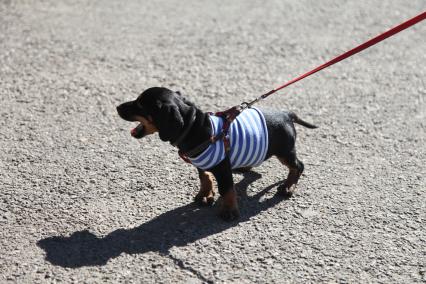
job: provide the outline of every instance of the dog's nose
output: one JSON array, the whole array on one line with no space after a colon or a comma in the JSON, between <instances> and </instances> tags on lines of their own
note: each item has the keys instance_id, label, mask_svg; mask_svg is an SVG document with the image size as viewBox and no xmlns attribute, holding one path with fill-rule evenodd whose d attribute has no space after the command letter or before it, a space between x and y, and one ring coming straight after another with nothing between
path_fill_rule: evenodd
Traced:
<instances>
[{"instance_id":1,"label":"dog's nose","mask_svg":"<svg viewBox=\"0 0 426 284\"><path fill-rule=\"evenodd\" d=\"M118 106L117 105L116 109L119 115L119 116L123 117L124 113L125 113L123 104L122 104Z\"/></svg>"},{"instance_id":2,"label":"dog's nose","mask_svg":"<svg viewBox=\"0 0 426 284\"><path fill-rule=\"evenodd\" d=\"M118 114L121 118L125 119L125 113L124 108L122 103L121 105L117 106L116 109Z\"/></svg>"},{"instance_id":3,"label":"dog's nose","mask_svg":"<svg viewBox=\"0 0 426 284\"><path fill-rule=\"evenodd\" d=\"M129 102L127 102L123 103L116 107L118 113L121 118L128 121L135 121L135 116L138 115L138 110L135 106L133 101Z\"/></svg>"}]
</instances>

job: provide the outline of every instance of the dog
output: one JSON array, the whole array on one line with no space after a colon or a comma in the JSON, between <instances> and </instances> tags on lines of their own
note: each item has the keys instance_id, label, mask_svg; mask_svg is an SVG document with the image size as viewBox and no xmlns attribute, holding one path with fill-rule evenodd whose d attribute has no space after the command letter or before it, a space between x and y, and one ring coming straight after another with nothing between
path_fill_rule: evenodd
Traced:
<instances>
[{"instance_id":1,"label":"dog","mask_svg":"<svg viewBox=\"0 0 426 284\"><path fill-rule=\"evenodd\" d=\"M126 102L117 106L117 111L120 117L126 121L139 122L138 126L131 131L132 136L138 139L157 132L161 140L169 142L178 148L180 152L187 153L189 159L197 168L201 185L199 191L193 200L201 205L211 205L214 201L213 178L215 178L222 201L220 209L220 217L227 221L239 218L239 211L232 173L233 170L247 171L273 156L277 157L279 161L289 169L288 177L278 189L278 193L287 198L291 197L295 187L304 169L304 164L297 158L295 149L296 133L294 123L313 129L318 127L302 120L294 112L280 111L267 111L251 108L244 110L231 124L229 131L229 151L225 151L224 141L220 140L213 143L205 143L219 133L224 122L222 118L202 111L179 93L162 87L152 87L141 93L136 100Z\"/></svg>"}]
</instances>

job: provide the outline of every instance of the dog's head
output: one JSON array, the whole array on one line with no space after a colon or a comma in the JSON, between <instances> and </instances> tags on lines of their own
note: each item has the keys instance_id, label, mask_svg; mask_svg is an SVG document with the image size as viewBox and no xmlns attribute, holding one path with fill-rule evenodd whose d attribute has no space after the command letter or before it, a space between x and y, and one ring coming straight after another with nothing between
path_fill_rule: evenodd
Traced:
<instances>
[{"instance_id":1,"label":"dog's head","mask_svg":"<svg viewBox=\"0 0 426 284\"><path fill-rule=\"evenodd\" d=\"M120 117L128 121L138 121L139 125L131 132L133 137L137 138L141 138L147 135L159 132L160 139L164 141L175 141L179 136L183 129L188 115L195 106L183 98L179 92L174 92L166 88L158 87L154 87L146 90L135 100L124 103L118 106L117 110Z\"/></svg>"}]
</instances>

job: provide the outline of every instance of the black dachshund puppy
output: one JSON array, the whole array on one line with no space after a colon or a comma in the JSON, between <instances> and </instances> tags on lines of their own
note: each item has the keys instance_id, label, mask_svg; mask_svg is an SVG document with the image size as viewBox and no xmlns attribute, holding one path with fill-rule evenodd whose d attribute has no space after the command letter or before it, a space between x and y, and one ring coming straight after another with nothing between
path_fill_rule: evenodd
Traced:
<instances>
[{"instance_id":1,"label":"black dachshund puppy","mask_svg":"<svg viewBox=\"0 0 426 284\"><path fill-rule=\"evenodd\" d=\"M280 162L288 167L289 171L287 178L279 189L279 193L286 197L290 197L304 169L304 165L296 156L295 144L296 134L294 123L310 128L316 128L316 126L306 122L297 117L293 112L278 111L270 112L261 111L256 108L250 108L243 111L232 123L229 129L228 144L224 145L224 140L219 140L213 143L205 143L214 136L220 133L224 122L222 118L202 111L186 99L178 92L174 92L166 88L155 87L145 90L136 100L123 103L117 107L118 114L125 120L141 122L131 133L136 139L158 132L161 140L169 142L187 155L192 164L197 167L201 184L200 189L194 200L201 205L210 205L214 202L213 180L211 173L215 177L222 200L220 215L224 220L233 220L239 216L239 212L232 174L232 169L246 170L258 165L272 156L276 156Z\"/></svg>"}]
</instances>

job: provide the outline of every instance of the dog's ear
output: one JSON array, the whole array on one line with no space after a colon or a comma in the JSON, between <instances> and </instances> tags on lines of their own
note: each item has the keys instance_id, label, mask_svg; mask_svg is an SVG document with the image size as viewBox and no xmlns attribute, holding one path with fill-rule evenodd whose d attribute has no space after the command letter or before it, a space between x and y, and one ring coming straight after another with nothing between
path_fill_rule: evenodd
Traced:
<instances>
[{"instance_id":1,"label":"dog's ear","mask_svg":"<svg viewBox=\"0 0 426 284\"><path fill-rule=\"evenodd\" d=\"M172 102L158 102L158 108L152 116L155 124L159 131L159 136L162 141L169 141L178 137L180 133L184 126L184 120L180 112L178 105Z\"/></svg>"}]
</instances>

